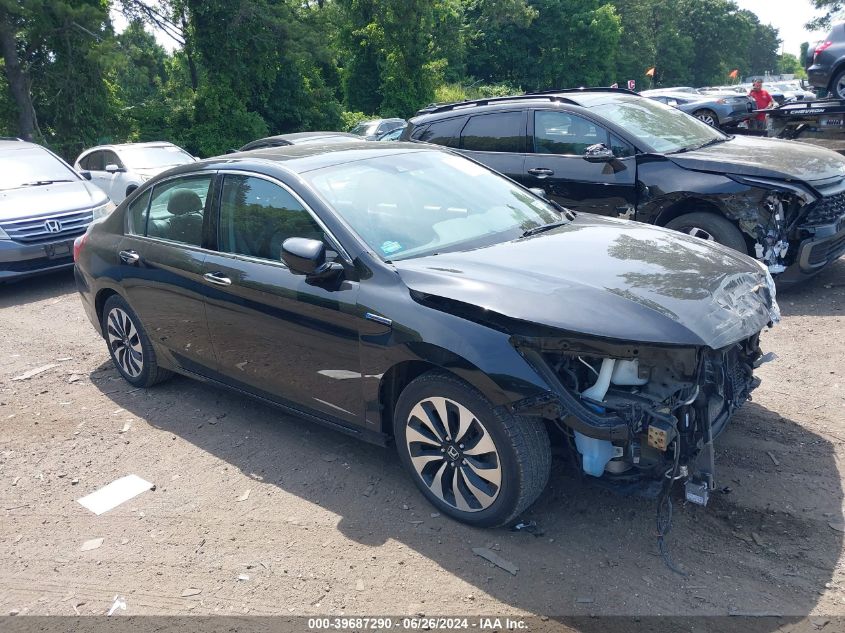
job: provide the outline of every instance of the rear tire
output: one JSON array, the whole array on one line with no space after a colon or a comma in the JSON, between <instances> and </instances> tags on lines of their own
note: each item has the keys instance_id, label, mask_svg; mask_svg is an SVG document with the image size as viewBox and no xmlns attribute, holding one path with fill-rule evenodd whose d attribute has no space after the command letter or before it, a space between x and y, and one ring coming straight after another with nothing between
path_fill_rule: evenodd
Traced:
<instances>
[{"instance_id":1,"label":"rear tire","mask_svg":"<svg viewBox=\"0 0 845 633\"><path fill-rule=\"evenodd\" d=\"M120 295L113 295L106 300L103 310L101 323L103 335L107 343L110 355L116 368L125 380L136 387L150 387L171 377L172 372L158 366L154 349L137 315Z\"/></svg>"},{"instance_id":2,"label":"rear tire","mask_svg":"<svg viewBox=\"0 0 845 633\"><path fill-rule=\"evenodd\" d=\"M672 220L665 225L668 228L710 241L714 241L722 245L727 246L744 254L748 254L748 248L745 240L741 232L732 222L721 216L708 212L695 212L682 215Z\"/></svg>"},{"instance_id":3,"label":"rear tire","mask_svg":"<svg viewBox=\"0 0 845 633\"><path fill-rule=\"evenodd\" d=\"M551 457L549 437L542 420L518 416L496 408L478 391L451 375L437 371L424 374L407 385L400 395L394 411L394 436L401 461L422 493L439 511L467 524L482 527L502 526L512 522L540 496L550 475Z\"/></svg>"},{"instance_id":4,"label":"rear tire","mask_svg":"<svg viewBox=\"0 0 845 633\"><path fill-rule=\"evenodd\" d=\"M835 98L841 99L845 99L845 70L842 70L835 75L832 80L830 86L830 93L832 93Z\"/></svg>"},{"instance_id":5,"label":"rear tire","mask_svg":"<svg viewBox=\"0 0 845 633\"><path fill-rule=\"evenodd\" d=\"M706 109L702 109L694 112L693 116L713 127L718 128L719 124L718 116L712 110Z\"/></svg>"}]
</instances>

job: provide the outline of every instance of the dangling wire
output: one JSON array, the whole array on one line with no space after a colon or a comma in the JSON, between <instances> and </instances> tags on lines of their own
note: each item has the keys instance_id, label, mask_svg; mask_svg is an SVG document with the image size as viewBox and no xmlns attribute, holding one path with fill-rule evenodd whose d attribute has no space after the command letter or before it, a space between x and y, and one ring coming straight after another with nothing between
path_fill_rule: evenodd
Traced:
<instances>
[{"instance_id":1,"label":"dangling wire","mask_svg":"<svg viewBox=\"0 0 845 633\"><path fill-rule=\"evenodd\" d=\"M665 473L669 479L668 483L664 483L663 491L658 502L656 520L658 547L662 558L666 566L675 573L684 577L688 574L675 566L669 553L665 538L671 530L672 526L673 506L671 498L671 492L679 470L679 442L676 437L675 443L674 460L672 468ZM666 507L665 517L662 516Z\"/></svg>"}]
</instances>

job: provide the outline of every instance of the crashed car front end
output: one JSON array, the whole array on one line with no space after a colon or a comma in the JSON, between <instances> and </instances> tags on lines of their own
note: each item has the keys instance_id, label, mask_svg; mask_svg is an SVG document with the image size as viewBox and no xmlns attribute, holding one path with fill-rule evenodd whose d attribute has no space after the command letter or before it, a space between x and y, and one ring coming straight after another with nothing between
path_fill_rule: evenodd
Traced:
<instances>
[{"instance_id":1,"label":"crashed car front end","mask_svg":"<svg viewBox=\"0 0 845 633\"><path fill-rule=\"evenodd\" d=\"M710 491L716 487L713 441L726 427L732 416L750 397L760 380L754 376L754 369L767 359L759 348L762 321L771 325L780 318L772 283L751 289L736 281L733 288L724 288L719 297L725 308L737 313L732 329L715 340L717 347L703 346L698 347L629 343L572 336L512 336L512 344L553 389L547 397L515 403L514 409L525 414L541 415L554 421L564 432L569 448L585 474L611 481L660 480L667 476L685 480L687 500L706 506Z\"/></svg>"},{"instance_id":2,"label":"crashed car front end","mask_svg":"<svg viewBox=\"0 0 845 633\"><path fill-rule=\"evenodd\" d=\"M742 231L753 240L754 255L773 275L779 275L778 283L786 284L811 276L845 253L845 181L816 190L799 184L768 179L733 176L735 180L751 187L745 196L739 196L727 202L726 215L737 222Z\"/></svg>"}]
</instances>

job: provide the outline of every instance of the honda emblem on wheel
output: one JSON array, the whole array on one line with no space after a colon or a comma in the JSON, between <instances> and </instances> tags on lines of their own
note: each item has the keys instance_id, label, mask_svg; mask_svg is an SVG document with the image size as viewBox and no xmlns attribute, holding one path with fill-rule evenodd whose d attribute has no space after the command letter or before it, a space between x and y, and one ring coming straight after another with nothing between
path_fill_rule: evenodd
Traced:
<instances>
[{"instance_id":1,"label":"honda emblem on wheel","mask_svg":"<svg viewBox=\"0 0 845 633\"><path fill-rule=\"evenodd\" d=\"M54 219L44 221L44 226L47 231L51 233L58 233L62 231L62 226L59 221Z\"/></svg>"}]
</instances>

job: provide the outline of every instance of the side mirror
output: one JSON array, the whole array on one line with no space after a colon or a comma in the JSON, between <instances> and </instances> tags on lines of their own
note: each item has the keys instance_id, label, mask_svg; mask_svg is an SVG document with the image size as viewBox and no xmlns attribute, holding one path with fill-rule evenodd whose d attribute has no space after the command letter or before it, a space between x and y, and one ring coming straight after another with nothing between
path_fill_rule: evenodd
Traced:
<instances>
[{"instance_id":1,"label":"side mirror","mask_svg":"<svg viewBox=\"0 0 845 633\"><path fill-rule=\"evenodd\" d=\"M90 171L86 170L82 170L78 172L80 176L89 181L92 179L92 175Z\"/></svg>"},{"instance_id":2,"label":"side mirror","mask_svg":"<svg viewBox=\"0 0 845 633\"><path fill-rule=\"evenodd\" d=\"M533 188L529 188L529 192L530 191L539 197L545 200L547 200L547 194L545 190L541 188L535 187Z\"/></svg>"},{"instance_id":3,"label":"side mirror","mask_svg":"<svg viewBox=\"0 0 845 633\"><path fill-rule=\"evenodd\" d=\"M293 237L285 240L282 245L281 259L293 273L305 275L308 279L326 279L336 276L342 270L342 266L335 262L326 262L326 250L323 241L305 238Z\"/></svg>"},{"instance_id":4,"label":"side mirror","mask_svg":"<svg viewBox=\"0 0 845 633\"><path fill-rule=\"evenodd\" d=\"M124 168L120 167L116 164L109 164L105 166L105 171L109 173L125 172L127 170Z\"/></svg>"},{"instance_id":5,"label":"side mirror","mask_svg":"<svg viewBox=\"0 0 845 633\"><path fill-rule=\"evenodd\" d=\"M602 143L598 143L587 147L583 158L589 162L595 163L608 162L614 160L614 155L612 150Z\"/></svg>"}]
</instances>

